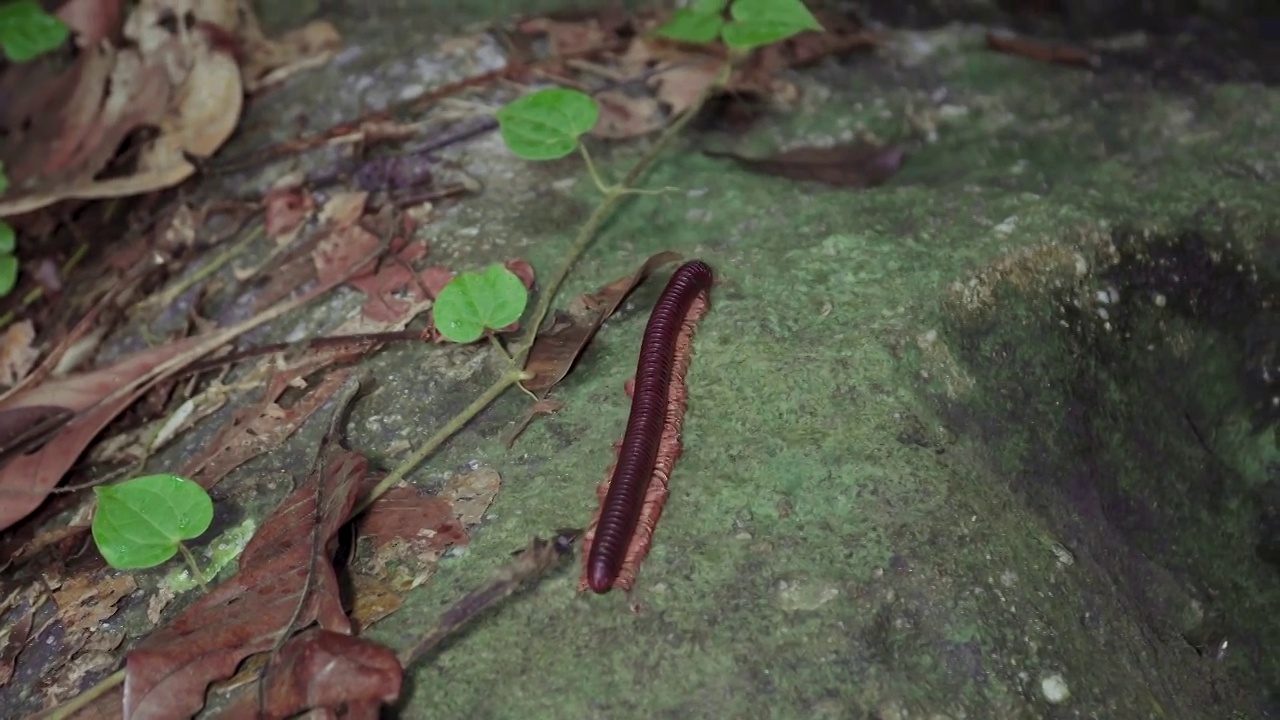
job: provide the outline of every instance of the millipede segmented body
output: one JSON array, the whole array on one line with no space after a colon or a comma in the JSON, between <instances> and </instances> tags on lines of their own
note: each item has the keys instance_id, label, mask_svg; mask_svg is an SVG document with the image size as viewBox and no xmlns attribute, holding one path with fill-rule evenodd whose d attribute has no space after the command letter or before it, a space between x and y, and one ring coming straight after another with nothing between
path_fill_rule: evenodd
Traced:
<instances>
[{"instance_id":1,"label":"millipede segmented body","mask_svg":"<svg viewBox=\"0 0 1280 720\"><path fill-rule=\"evenodd\" d=\"M694 260L681 265L673 274L653 309L644 334L634 382L630 414L617 459L590 543L585 572L588 586L596 593L609 592L617 579L640 518L647 488L653 475L668 410L668 394L681 329L696 299L709 292L713 279L712 270L705 262Z\"/></svg>"}]
</instances>

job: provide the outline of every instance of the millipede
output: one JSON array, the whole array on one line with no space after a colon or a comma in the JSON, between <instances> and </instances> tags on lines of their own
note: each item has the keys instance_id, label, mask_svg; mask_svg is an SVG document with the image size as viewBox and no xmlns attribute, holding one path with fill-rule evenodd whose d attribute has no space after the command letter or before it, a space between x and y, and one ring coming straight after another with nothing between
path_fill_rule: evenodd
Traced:
<instances>
[{"instance_id":1,"label":"millipede","mask_svg":"<svg viewBox=\"0 0 1280 720\"><path fill-rule=\"evenodd\" d=\"M705 311L714 276L706 262L695 260L682 264L671 277L655 305L645 330L631 394L632 400L627 424L608 483L600 488L602 498L597 514L584 539L585 568L579 590L588 587L596 593L606 593L616 585L629 589L647 549L666 497L668 476L680 451L679 431L685 405L684 376L690 360L692 335L695 325Z\"/></svg>"}]
</instances>

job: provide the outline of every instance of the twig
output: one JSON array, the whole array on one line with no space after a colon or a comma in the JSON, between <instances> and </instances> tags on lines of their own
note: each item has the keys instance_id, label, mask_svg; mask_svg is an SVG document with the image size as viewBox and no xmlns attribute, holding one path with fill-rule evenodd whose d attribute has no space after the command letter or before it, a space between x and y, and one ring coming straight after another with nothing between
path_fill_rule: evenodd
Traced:
<instances>
[{"instance_id":1,"label":"twig","mask_svg":"<svg viewBox=\"0 0 1280 720\"><path fill-rule=\"evenodd\" d=\"M402 667L407 668L467 623L527 583L541 578L563 558L572 554L573 548L582 531L576 528L558 530L552 541L534 537L528 546L517 552L513 560L495 572L487 582L466 595L442 615L433 629L428 632L415 644L398 655Z\"/></svg>"}]
</instances>

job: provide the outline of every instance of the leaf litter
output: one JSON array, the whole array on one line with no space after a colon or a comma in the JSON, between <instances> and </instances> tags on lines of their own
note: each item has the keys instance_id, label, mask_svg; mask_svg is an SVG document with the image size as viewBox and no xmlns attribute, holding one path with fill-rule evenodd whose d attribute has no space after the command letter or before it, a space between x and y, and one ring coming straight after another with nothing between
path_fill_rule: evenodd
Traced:
<instances>
[{"instance_id":1,"label":"leaf litter","mask_svg":"<svg viewBox=\"0 0 1280 720\"><path fill-rule=\"evenodd\" d=\"M206 688L213 681L232 676L237 665L249 655L278 648L291 632L315 622L324 630L348 635L352 628L341 603L338 580L330 558L338 529L347 521L369 467L363 456L340 446L337 427L359 384L354 381L345 386L336 414L306 481L280 504L262 524L241 555L238 572L200 598L169 623L142 640L127 656L123 700L124 715L134 720L192 716L203 707Z\"/></svg>"}]
</instances>

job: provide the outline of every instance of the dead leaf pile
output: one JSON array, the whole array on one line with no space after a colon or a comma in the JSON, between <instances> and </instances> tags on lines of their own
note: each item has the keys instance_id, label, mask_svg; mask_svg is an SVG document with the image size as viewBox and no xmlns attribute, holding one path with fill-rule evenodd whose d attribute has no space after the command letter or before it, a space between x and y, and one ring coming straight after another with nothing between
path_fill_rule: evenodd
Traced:
<instances>
[{"instance_id":1,"label":"dead leaf pile","mask_svg":"<svg viewBox=\"0 0 1280 720\"><path fill-rule=\"evenodd\" d=\"M0 96L9 100L0 105L0 159L13 186L0 203L0 217L28 212L67 198L91 199L130 196L172 186L189 177L196 168L186 157L207 158L220 148L238 124L245 93L328 59L340 41L331 25L315 24L274 42L264 37L246 4L233 0L145 0L127 5L120 0L67 0L55 12L70 28L80 50L69 65L56 52L27 63L9 64L0 77ZM159 131L132 151L125 164L117 155L128 140L149 127Z\"/></svg>"}]
</instances>

